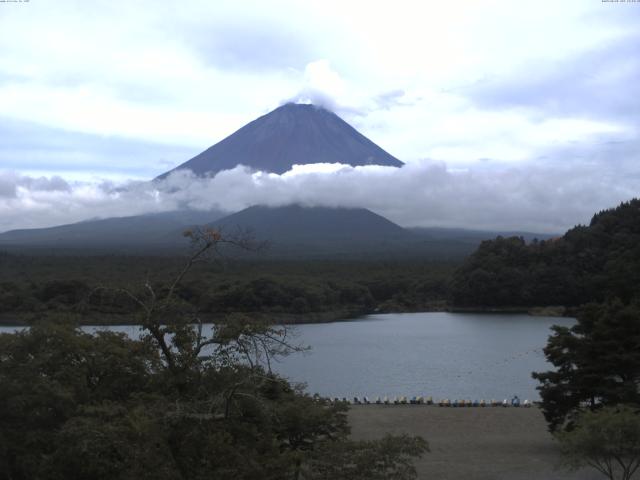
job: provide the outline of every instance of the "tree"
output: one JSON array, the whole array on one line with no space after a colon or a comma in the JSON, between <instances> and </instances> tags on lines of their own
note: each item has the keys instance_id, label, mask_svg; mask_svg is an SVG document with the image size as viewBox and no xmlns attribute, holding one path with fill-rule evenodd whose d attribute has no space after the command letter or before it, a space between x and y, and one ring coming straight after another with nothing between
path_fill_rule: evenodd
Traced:
<instances>
[{"instance_id":1,"label":"tree","mask_svg":"<svg viewBox=\"0 0 640 480\"><path fill-rule=\"evenodd\" d=\"M636 304L627 305L615 300L601 305L592 304L582 310L575 325L570 328L555 326L544 352L549 362L556 368L552 371L533 373L533 377L541 382L539 388L544 414L552 431L572 426L573 421L585 408L594 410L607 405L627 404L640 405L640 307Z\"/></svg>"},{"instance_id":2,"label":"tree","mask_svg":"<svg viewBox=\"0 0 640 480\"><path fill-rule=\"evenodd\" d=\"M370 480L401 479L414 478L416 474L413 459L428 450L428 445L422 438L405 436L397 437L387 435L382 440L360 442L334 443L325 444L322 448L315 451L310 462L305 467L305 478L312 480ZM327 461L328 457L334 460Z\"/></svg>"},{"instance_id":3,"label":"tree","mask_svg":"<svg viewBox=\"0 0 640 480\"><path fill-rule=\"evenodd\" d=\"M575 470L585 466L593 467L611 480L630 480L640 466L640 416L637 408L625 406L607 407L594 412L588 411L579 416L574 427L571 431L559 432L555 435L559 442L568 467Z\"/></svg>"},{"instance_id":4,"label":"tree","mask_svg":"<svg viewBox=\"0 0 640 480\"><path fill-rule=\"evenodd\" d=\"M640 199L634 199L615 208L595 214L588 226L579 225L569 230L560 238L526 244L521 237L503 238L483 242L473 254L469 256L455 273L451 283L451 299L456 306L519 306L523 307L532 306L563 305L569 307L578 307L589 302L600 302L616 297L627 303L637 295L640 284Z\"/></svg>"},{"instance_id":5,"label":"tree","mask_svg":"<svg viewBox=\"0 0 640 480\"><path fill-rule=\"evenodd\" d=\"M165 286L152 285L148 280L140 291L118 290L138 305L143 333L141 340L132 340L121 334L103 332L90 336L71 323L42 323L20 333L0 336L0 480L94 480L151 478L155 479L312 480L321 478L352 479L355 466L371 478L415 479L411 460L428 450L424 439L408 437L389 437L373 442L350 441L345 406L310 396L270 371L271 358L300 349L289 341L287 330L236 316L216 325L211 332L206 332L195 310L175 293L194 263L219 254L219 248L231 245L248 248L245 238L226 238L216 230L190 231L193 249L174 281Z\"/></svg>"}]
</instances>

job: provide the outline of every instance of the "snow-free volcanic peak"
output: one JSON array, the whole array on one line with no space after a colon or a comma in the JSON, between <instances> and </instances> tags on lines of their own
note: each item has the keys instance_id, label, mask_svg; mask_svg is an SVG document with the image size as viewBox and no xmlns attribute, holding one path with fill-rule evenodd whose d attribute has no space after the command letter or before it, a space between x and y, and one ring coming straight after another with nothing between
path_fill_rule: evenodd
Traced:
<instances>
[{"instance_id":1,"label":"snow-free volcanic peak","mask_svg":"<svg viewBox=\"0 0 640 480\"><path fill-rule=\"evenodd\" d=\"M370 165L378 165L400 167L403 163L372 142L331 111L314 105L288 103L251 122L224 139L178 167L159 176L161 178L176 170L189 169L198 175L214 174L222 170L231 169L241 164L259 170L280 174L290 170L294 164L339 163L355 166Z\"/></svg>"}]
</instances>

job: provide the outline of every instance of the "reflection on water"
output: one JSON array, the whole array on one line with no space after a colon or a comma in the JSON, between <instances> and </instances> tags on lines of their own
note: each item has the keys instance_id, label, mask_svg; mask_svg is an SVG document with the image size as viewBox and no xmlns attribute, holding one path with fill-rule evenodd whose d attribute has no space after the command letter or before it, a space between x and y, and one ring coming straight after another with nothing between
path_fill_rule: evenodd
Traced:
<instances>
[{"instance_id":1,"label":"reflection on water","mask_svg":"<svg viewBox=\"0 0 640 480\"><path fill-rule=\"evenodd\" d=\"M286 357L273 365L274 369L295 382L306 382L310 393L317 392L325 396L431 395L435 398L506 398L516 394L521 398L537 399L536 383L531 377L531 372L549 369L542 352L552 324L569 325L574 323L573 319L504 314L411 313L371 315L355 320L333 323L302 325L295 327L298 342L313 347L310 352ZM136 338L140 331L138 326L116 326L112 327L84 327L88 331L106 328L124 332ZM11 327L2 327L0 331L16 331Z\"/></svg>"}]
</instances>

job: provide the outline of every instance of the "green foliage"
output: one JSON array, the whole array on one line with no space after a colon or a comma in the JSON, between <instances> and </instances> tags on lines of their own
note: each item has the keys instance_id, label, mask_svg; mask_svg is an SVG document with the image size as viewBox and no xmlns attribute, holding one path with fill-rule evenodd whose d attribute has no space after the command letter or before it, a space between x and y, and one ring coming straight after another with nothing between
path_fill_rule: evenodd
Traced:
<instances>
[{"instance_id":1,"label":"green foliage","mask_svg":"<svg viewBox=\"0 0 640 480\"><path fill-rule=\"evenodd\" d=\"M7 478L45 478L49 467L43 464L43 459L49 461L61 445L59 432L69 421L76 417L82 406L126 402L133 392L144 393L154 390L148 370L159 364L158 354L138 342L134 342L118 334L104 332L94 336L83 333L69 325L34 326L30 331L0 336L0 403L0 423L3 427L0 451L4 453L1 462L5 465Z\"/></svg>"},{"instance_id":2,"label":"green foliage","mask_svg":"<svg viewBox=\"0 0 640 480\"><path fill-rule=\"evenodd\" d=\"M171 370L152 343L132 340L114 333L85 334L71 325L41 324L21 333L0 335L0 425L0 479L46 479L179 478L254 479L321 478L317 472L328 471L336 474L333 478L415 478L410 461L425 450L420 439L388 438L378 442L354 442L347 439L346 406L311 398L260 367L251 367L229 360L229 348L237 346L238 333L226 332L219 338L224 346L216 355L198 358L185 354L192 362ZM389 471L391 476L352 477L350 472L355 464L372 471ZM384 463L375 468L368 463L373 457Z\"/></svg>"},{"instance_id":3,"label":"green foliage","mask_svg":"<svg viewBox=\"0 0 640 480\"><path fill-rule=\"evenodd\" d=\"M618 300L601 305L592 304L585 308L578 317L576 325L570 328L556 326L544 351L548 361L554 366L555 370L533 374L534 378L541 382L539 388L544 413L551 430L571 426L577 415L585 408L595 409L608 405L627 404L640 405L640 318L640 304L625 305Z\"/></svg>"},{"instance_id":4,"label":"green foliage","mask_svg":"<svg viewBox=\"0 0 640 480\"><path fill-rule=\"evenodd\" d=\"M228 261L221 270L213 270L199 264L193 266L188 280L177 286L175 294L201 313L215 318L232 313L250 313L277 320L302 321L315 318L337 319L379 311L416 311L442 308L448 295L448 281L454 265L421 261L407 262L270 261ZM143 293L138 284L146 278L150 285L159 290L174 278L185 260L179 257L91 256L80 257L54 256L1 255L0 260L0 321L38 320L57 313L82 314L86 320L101 324L114 323L132 323L139 306L129 296L121 294L123 286L137 294Z\"/></svg>"},{"instance_id":5,"label":"green foliage","mask_svg":"<svg viewBox=\"0 0 640 480\"><path fill-rule=\"evenodd\" d=\"M523 307L556 305L577 306L594 301L601 301L614 296L627 302L634 298L640 287L640 199L634 199L613 209L601 212L594 216L589 226L578 226L570 230L562 237L554 240L534 241L528 244L520 237L502 238L483 242L475 253L469 257L453 276L451 295L453 303L458 306L484 306L488 307L515 306Z\"/></svg>"},{"instance_id":6,"label":"green foliage","mask_svg":"<svg viewBox=\"0 0 640 480\"><path fill-rule=\"evenodd\" d=\"M415 478L416 472L413 463L413 459L429 451L428 444L422 438L405 436L395 437L388 435L380 440L357 442L345 442L344 444L328 443L314 453L313 460L306 466L304 478L315 480L367 480L404 479Z\"/></svg>"},{"instance_id":7,"label":"green foliage","mask_svg":"<svg viewBox=\"0 0 640 480\"><path fill-rule=\"evenodd\" d=\"M595 412L587 411L580 415L572 431L560 432L555 435L559 442L565 459L565 464L571 469L576 470L587 465L594 468L611 480L619 479L624 480L630 480L640 466L640 415L637 409L622 405L617 407L606 407Z\"/></svg>"},{"instance_id":8,"label":"green foliage","mask_svg":"<svg viewBox=\"0 0 640 480\"><path fill-rule=\"evenodd\" d=\"M73 305L78 303L88 296L89 290L88 286L85 283L78 280L52 280L43 284L37 294L38 299L44 302L49 302L56 301L68 305Z\"/></svg>"},{"instance_id":9,"label":"green foliage","mask_svg":"<svg viewBox=\"0 0 640 480\"><path fill-rule=\"evenodd\" d=\"M254 321L238 315L217 323L211 333L203 331L197 310L178 293L183 279L195 263L226 240L212 229L192 234L195 249L173 281L163 286L147 282L141 290L120 289L116 291L138 307L138 320L143 330L142 340L132 340L123 335L112 333L86 334L70 323L37 322L27 331L0 336L0 480L45 480L169 479L298 480L322 478L390 478L408 480L416 477L410 461L426 451L426 444L420 438L388 437L376 442L356 442L349 439L345 405L310 397L271 372L269 359L301 349L288 342L286 329ZM57 285L52 299L68 293L68 283L60 290Z\"/></svg>"}]
</instances>

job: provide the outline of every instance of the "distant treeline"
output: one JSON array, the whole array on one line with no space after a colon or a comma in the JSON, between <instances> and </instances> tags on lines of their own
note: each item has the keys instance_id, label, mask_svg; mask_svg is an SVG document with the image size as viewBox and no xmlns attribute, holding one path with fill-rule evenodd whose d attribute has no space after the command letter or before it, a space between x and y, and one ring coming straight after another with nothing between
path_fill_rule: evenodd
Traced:
<instances>
[{"instance_id":1,"label":"distant treeline","mask_svg":"<svg viewBox=\"0 0 640 480\"><path fill-rule=\"evenodd\" d=\"M634 199L613 209L603 211L594 215L588 226L576 226L560 238L527 243L521 238L515 237L507 238L499 237L493 240L483 242L475 253L470 256L454 274L451 284L451 302L457 306L474 306L493 307L516 306L523 307L552 305L579 306L589 302L601 302L608 298L620 298L625 304L640 293L640 200Z\"/></svg>"},{"instance_id":2,"label":"distant treeline","mask_svg":"<svg viewBox=\"0 0 640 480\"><path fill-rule=\"evenodd\" d=\"M442 309L446 303L449 290L448 282L456 264L432 262L379 262L274 261L256 262L231 261L224 264L202 264L193 270L188 280L179 286L179 297L202 314L262 313L277 321L279 314L286 314L286 321L302 321L313 319L313 314L322 314L319 318L331 320L373 312L412 311ZM133 314L139 310L122 289L143 295L144 284L147 280L159 290L174 278L185 258L175 257L97 256L34 256L1 254L0 259L0 319L5 322L29 322L60 313L77 313L92 323L135 321Z\"/></svg>"}]
</instances>

